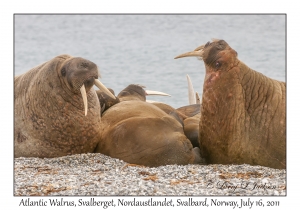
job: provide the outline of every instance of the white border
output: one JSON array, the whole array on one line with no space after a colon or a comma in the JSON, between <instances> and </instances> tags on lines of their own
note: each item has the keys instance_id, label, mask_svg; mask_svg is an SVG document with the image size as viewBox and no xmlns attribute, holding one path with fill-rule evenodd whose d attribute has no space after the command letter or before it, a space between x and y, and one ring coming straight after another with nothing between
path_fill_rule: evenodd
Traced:
<instances>
[{"instance_id":1,"label":"white border","mask_svg":"<svg viewBox=\"0 0 300 210\"><path fill-rule=\"evenodd\" d=\"M297 178L300 172L298 167L299 151L298 143L299 141L297 129L299 128L299 115L298 94L299 74L300 70L298 65L299 37L299 14L297 4L286 1L259 1L255 0L247 1L223 1L219 0L209 1L201 1L197 0L189 1L164 1L160 0L144 1L131 0L131 1L114 0L106 1L92 1L88 0L82 1L59 1L55 0L49 1L38 1L29 0L25 1L19 0L11 1L5 0L1 2L1 16L0 20L1 24L0 42L1 64L1 83L3 98L1 105L1 128L2 134L1 143L1 188L0 193L1 197L0 206L4 209L15 209L20 201L22 197L13 197L13 100L13 14L16 13L152 13L254 13L287 13L287 99L287 146L288 156L287 173L288 177L287 184L287 197L282 197L271 199L280 201L280 208L288 206L299 206L297 193L300 188ZM220 197L224 200L236 200L241 198L233 197ZM270 197L264 197L261 199L266 199ZM173 197L174 202L177 197ZM79 199L79 196L73 199ZM31 209L29 206L25 209Z\"/></svg>"}]
</instances>

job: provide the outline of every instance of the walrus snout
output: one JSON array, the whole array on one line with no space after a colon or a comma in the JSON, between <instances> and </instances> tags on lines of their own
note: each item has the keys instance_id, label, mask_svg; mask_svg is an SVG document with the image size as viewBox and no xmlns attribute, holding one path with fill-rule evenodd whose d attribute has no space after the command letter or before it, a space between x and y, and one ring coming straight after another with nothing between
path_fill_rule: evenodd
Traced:
<instances>
[{"instance_id":1,"label":"walrus snout","mask_svg":"<svg viewBox=\"0 0 300 210\"><path fill-rule=\"evenodd\" d=\"M93 77L90 78L84 81L84 83L83 83L87 92L91 89L95 82L95 78Z\"/></svg>"},{"instance_id":2,"label":"walrus snout","mask_svg":"<svg viewBox=\"0 0 300 210\"><path fill-rule=\"evenodd\" d=\"M89 89L95 84L98 88L108 95L114 99L117 98L99 81L98 79L90 78L91 79L85 80L85 81L81 87L80 86L80 91L83 99L84 107L85 117L87 114L87 110L88 106L87 101L87 97L86 92L87 94L88 90L86 90L86 85L87 83L87 86L91 85Z\"/></svg>"}]
</instances>

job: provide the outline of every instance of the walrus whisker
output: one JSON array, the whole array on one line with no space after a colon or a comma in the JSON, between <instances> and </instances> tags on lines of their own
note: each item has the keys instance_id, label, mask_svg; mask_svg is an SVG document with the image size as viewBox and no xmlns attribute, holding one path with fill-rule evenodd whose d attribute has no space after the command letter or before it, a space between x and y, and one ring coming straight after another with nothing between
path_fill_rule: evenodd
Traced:
<instances>
[{"instance_id":1,"label":"walrus whisker","mask_svg":"<svg viewBox=\"0 0 300 210\"><path fill-rule=\"evenodd\" d=\"M192 82L188 74L185 76L187 76L188 88L188 92L189 102L190 106L192 104L196 104L195 92L193 86Z\"/></svg>"},{"instance_id":2,"label":"walrus whisker","mask_svg":"<svg viewBox=\"0 0 300 210\"><path fill-rule=\"evenodd\" d=\"M80 89L81 94L83 99L84 106L85 116L87 115L87 106L88 108L87 99L86 90L84 84L83 84Z\"/></svg>"},{"instance_id":3,"label":"walrus whisker","mask_svg":"<svg viewBox=\"0 0 300 210\"><path fill-rule=\"evenodd\" d=\"M168 96L172 96L170 95L169 94L157 91L147 90L145 90L146 94L149 95L155 95Z\"/></svg>"},{"instance_id":4,"label":"walrus whisker","mask_svg":"<svg viewBox=\"0 0 300 210\"><path fill-rule=\"evenodd\" d=\"M103 84L97 79L95 79L95 84L98 88L111 97L111 98L116 99L116 98Z\"/></svg>"}]
</instances>

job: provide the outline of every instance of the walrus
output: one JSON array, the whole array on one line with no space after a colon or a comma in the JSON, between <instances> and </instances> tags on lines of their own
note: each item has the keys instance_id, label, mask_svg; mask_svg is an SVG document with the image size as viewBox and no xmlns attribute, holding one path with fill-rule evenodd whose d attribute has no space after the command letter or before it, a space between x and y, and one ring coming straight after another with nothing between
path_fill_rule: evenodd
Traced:
<instances>
[{"instance_id":1,"label":"walrus","mask_svg":"<svg viewBox=\"0 0 300 210\"><path fill-rule=\"evenodd\" d=\"M120 92L117 96L118 97L120 101L129 101L133 100L146 101L146 96L151 95L170 96L169 94L158 91L148 90L143 89L147 87L144 86L139 84L131 84L129 85L121 91Z\"/></svg>"},{"instance_id":2,"label":"walrus","mask_svg":"<svg viewBox=\"0 0 300 210\"><path fill-rule=\"evenodd\" d=\"M111 107L103 113L101 125L99 143L95 151L109 156L123 160L129 163L142 165L150 167L155 167L163 165L175 164L182 165L196 163L200 162L199 152L194 152L192 145L183 132L182 125L156 106L146 102L140 101L123 101Z\"/></svg>"},{"instance_id":3,"label":"walrus","mask_svg":"<svg viewBox=\"0 0 300 210\"><path fill-rule=\"evenodd\" d=\"M245 164L266 166L271 168L286 169L286 83L272 79L250 68L237 58L237 52L233 49L223 40L214 40L198 47L193 51L182 54L174 58L193 56L198 57L204 61L206 72L203 88L201 112L201 116L199 124L199 143L201 156L206 159L207 163L214 164Z\"/></svg>"},{"instance_id":4,"label":"walrus","mask_svg":"<svg viewBox=\"0 0 300 210\"><path fill-rule=\"evenodd\" d=\"M184 165L194 163L201 163L202 160L199 153L199 148L193 148L191 143L184 134L182 126L178 121L153 104L145 102L145 91L142 86L132 85L129 88L127 87L124 92L122 90L118 96L120 102L111 107L103 113L101 126L99 134L99 142L94 152L100 153L123 160L129 163L142 165L150 167L155 167L163 165L175 164Z\"/></svg>"},{"instance_id":5,"label":"walrus","mask_svg":"<svg viewBox=\"0 0 300 210\"><path fill-rule=\"evenodd\" d=\"M176 120L182 125L184 133L191 142L194 147L199 147L198 139L199 125L198 127L200 116L200 104L193 104L182 107L176 109L169 105L161 102L154 101L152 102L148 102L159 108L167 114L172 117ZM170 96L170 95L162 92L149 90L144 90L145 86L134 84L128 86L118 94L117 98L121 101L138 100L143 101L147 101L146 98L147 95L155 95ZM195 100L191 101L190 97L193 96L195 97L196 95L192 86L191 80L188 77L189 89L189 103L195 103L200 102Z\"/></svg>"},{"instance_id":6,"label":"walrus","mask_svg":"<svg viewBox=\"0 0 300 210\"><path fill-rule=\"evenodd\" d=\"M32 69L25 73L14 78L14 157L32 157L49 158L82 153L93 152L98 142L97 136L99 132L100 122L100 105L95 90L92 88L94 84L114 97L98 79L100 75L96 64L84 58L67 55L60 55Z\"/></svg>"}]
</instances>

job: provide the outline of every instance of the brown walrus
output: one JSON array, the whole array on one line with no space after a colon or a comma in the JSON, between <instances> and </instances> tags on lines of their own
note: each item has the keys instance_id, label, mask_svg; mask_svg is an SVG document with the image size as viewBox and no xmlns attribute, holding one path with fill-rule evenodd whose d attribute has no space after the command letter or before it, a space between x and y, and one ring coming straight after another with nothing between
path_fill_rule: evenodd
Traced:
<instances>
[{"instance_id":1,"label":"brown walrus","mask_svg":"<svg viewBox=\"0 0 300 210\"><path fill-rule=\"evenodd\" d=\"M146 96L149 95L156 95L165 96L169 96L171 95L162 92L150 90L144 90L145 86L138 84L130 84L117 95L120 101L126 101L133 100L146 101Z\"/></svg>"},{"instance_id":2,"label":"brown walrus","mask_svg":"<svg viewBox=\"0 0 300 210\"><path fill-rule=\"evenodd\" d=\"M200 114L198 114L200 111L200 104L193 104L182 107L176 109L169 105L164 103L154 101L152 102L148 102L156 106L175 119L182 125L184 133L191 142L194 147L199 147L198 139L199 127ZM134 85L130 85L119 93L118 97L121 101L130 100L138 100L145 101L147 95L151 94L149 90L145 91L142 86L138 85ZM196 103L196 95L193 90L191 81L188 76L189 90L189 99L190 103ZM154 92L157 94L162 92L155 91L151 91L152 95ZM192 94L194 98L195 97L194 101L190 100ZM169 95L164 93L162 95Z\"/></svg>"},{"instance_id":3,"label":"brown walrus","mask_svg":"<svg viewBox=\"0 0 300 210\"><path fill-rule=\"evenodd\" d=\"M177 56L176 58L191 56L196 56L203 60L206 68L206 74L204 82L202 98L201 115L199 126L199 140L201 156L205 158L208 163L225 164L243 164L260 165L269 167L282 169L286 168L286 83L268 78L262 74L251 69L237 58L237 52L230 47L224 40L214 40L197 48L193 51Z\"/></svg>"},{"instance_id":4,"label":"brown walrus","mask_svg":"<svg viewBox=\"0 0 300 210\"><path fill-rule=\"evenodd\" d=\"M78 57L73 57L69 55L60 55L36 67L21 75L15 77L14 82L14 157L55 157L80 153L93 152L97 144L100 122L100 105L95 90L91 87L95 84L100 88L109 92L98 80L99 73L96 64L88 60Z\"/></svg>"},{"instance_id":5,"label":"brown walrus","mask_svg":"<svg viewBox=\"0 0 300 210\"><path fill-rule=\"evenodd\" d=\"M102 119L99 143L95 151L112 157L121 159L129 163L139 164L151 167L156 167L161 165L176 164L182 165L194 163L200 154L195 153L191 144L184 134L181 124L154 105L141 101L123 101L113 106L103 114Z\"/></svg>"},{"instance_id":6,"label":"brown walrus","mask_svg":"<svg viewBox=\"0 0 300 210\"><path fill-rule=\"evenodd\" d=\"M190 142L183 133L182 125L175 119L156 106L152 104L145 102L145 98L140 96L140 92L143 96L143 87L131 87L125 91L123 101L122 98L123 93L118 95L121 102L111 107L103 113L98 145L95 151L112 157L121 159L129 163L142 165L152 167L156 167L161 165L176 164L183 165L193 163L201 163L202 160L199 153L199 148L193 148ZM129 95L130 90L141 88L139 91L134 91Z\"/></svg>"}]
</instances>

